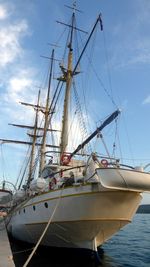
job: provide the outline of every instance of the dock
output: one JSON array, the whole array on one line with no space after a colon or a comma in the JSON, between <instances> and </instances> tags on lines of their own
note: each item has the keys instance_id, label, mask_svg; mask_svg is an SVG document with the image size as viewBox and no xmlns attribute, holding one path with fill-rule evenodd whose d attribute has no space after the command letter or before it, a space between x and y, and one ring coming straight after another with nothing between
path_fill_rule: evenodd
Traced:
<instances>
[{"instance_id":1,"label":"dock","mask_svg":"<svg viewBox=\"0 0 150 267\"><path fill-rule=\"evenodd\" d=\"M5 224L3 217L0 217L0 267L15 267L14 261L13 260L13 256L10 245L7 232Z\"/></svg>"}]
</instances>

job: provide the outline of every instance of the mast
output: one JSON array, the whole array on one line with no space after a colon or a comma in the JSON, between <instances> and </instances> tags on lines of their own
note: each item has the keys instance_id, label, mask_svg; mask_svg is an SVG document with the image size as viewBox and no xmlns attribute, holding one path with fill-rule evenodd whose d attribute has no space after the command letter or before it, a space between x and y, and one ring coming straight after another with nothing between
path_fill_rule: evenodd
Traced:
<instances>
[{"instance_id":1,"label":"mast","mask_svg":"<svg viewBox=\"0 0 150 267\"><path fill-rule=\"evenodd\" d=\"M40 166L39 173L41 174L42 171L44 167L45 163L45 155L46 145L46 141L47 131L49 126L49 122L50 106L50 91L52 75L53 62L54 58L54 49L52 50L51 59L50 73L49 77L48 88L46 102L45 112L44 113L45 117L43 133L43 137L41 147L41 151Z\"/></svg>"},{"instance_id":2,"label":"mast","mask_svg":"<svg viewBox=\"0 0 150 267\"><path fill-rule=\"evenodd\" d=\"M103 28L102 22L101 15L100 13L94 25L90 34L82 51L80 55L74 68L75 69L72 69L73 55L72 42L73 36L73 32L74 28L76 30L82 31L74 26L75 18L75 12L73 12L72 19L72 24L70 25L64 24L66 23L60 23L71 27L70 41L68 46L69 50L68 57L68 66L66 71L63 65L60 65L60 67L63 73L63 77L62 77L59 79L66 82L66 86L64 102L64 106L62 122L61 142L60 145L60 160L62 155L66 150L68 142L68 119L69 103L70 93L71 89L72 79L74 75L78 74L77 68L79 64L87 46L93 34L98 23L100 24L100 28L102 32ZM74 8L72 9L76 10L74 5Z\"/></svg>"},{"instance_id":3,"label":"mast","mask_svg":"<svg viewBox=\"0 0 150 267\"><path fill-rule=\"evenodd\" d=\"M73 32L75 16L75 14L73 11L72 18L71 29L70 40L68 46L69 50L68 57L68 64L66 72L65 71L63 66L60 66L62 70L65 77L66 85L65 91L64 106L63 110L62 127L61 135L60 152L60 159L61 157L61 156L66 150L68 143L68 117L70 93L71 89L72 79L72 70L73 52L72 46Z\"/></svg>"},{"instance_id":4,"label":"mast","mask_svg":"<svg viewBox=\"0 0 150 267\"><path fill-rule=\"evenodd\" d=\"M38 118L38 113L39 109L38 109L40 98L40 91L39 89L38 98L37 105L36 114L35 118L34 129L32 137L33 140L31 141L33 141L31 151L31 156L29 168L29 174L27 184L29 185L31 180L33 167L34 166L35 152L36 141L37 135Z\"/></svg>"}]
</instances>

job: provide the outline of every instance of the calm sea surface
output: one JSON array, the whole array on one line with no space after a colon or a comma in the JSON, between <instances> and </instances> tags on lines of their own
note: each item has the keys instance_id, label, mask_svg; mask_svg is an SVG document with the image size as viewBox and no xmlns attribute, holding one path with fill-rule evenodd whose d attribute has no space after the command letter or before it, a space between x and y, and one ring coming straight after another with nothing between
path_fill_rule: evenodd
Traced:
<instances>
[{"instance_id":1,"label":"calm sea surface","mask_svg":"<svg viewBox=\"0 0 150 267\"><path fill-rule=\"evenodd\" d=\"M134 218L132 223L128 225L108 241L102 246L101 254L102 260L102 267L150 267L150 214L136 214ZM45 249L38 249L36 253L27 267L49 267L47 266L56 267L91 267L95 266L94 262L90 260L89 261L87 256L85 262L85 257L82 258L83 254L82 255L74 254L69 250L67 252L62 250L52 250L47 248ZM14 255L16 267L22 267L31 252L31 246L28 246L25 244L12 241L12 250L14 251Z\"/></svg>"}]
</instances>

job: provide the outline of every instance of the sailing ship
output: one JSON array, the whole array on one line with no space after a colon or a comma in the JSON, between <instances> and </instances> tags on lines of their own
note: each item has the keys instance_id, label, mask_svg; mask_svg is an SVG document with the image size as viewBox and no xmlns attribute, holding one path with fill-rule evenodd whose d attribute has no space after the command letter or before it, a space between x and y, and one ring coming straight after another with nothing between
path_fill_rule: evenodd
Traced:
<instances>
[{"instance_id":1,"label":"sailing ship","mask_svg":"<svg viewBox=\"0 0 150 267\"><path fill-rule=\"evenodd\" d=\"M69 33L67 41L67 63L59 62L59 67L61 71L56 88L53 88L54 92L52 98L50 92L53 73L53 67L55 60L53 48L50 59L50 66L48 86L46 102L45 106L40 105L40 93L39 91L37 104L21 103L27 106L31 106L36 110L34 126L12 124L31 130L29 142L18 141L17 143L29 144L31 151L28 161L28 174L26 178L26 183L22 185L22 179L13 197L13 206L9 214L7 227L9 232L17 239L35 244L40 240L40 245L53 247L80 248L92 251L97 252L97 248L119 231L123 227L131 221L140 203L143 191L150 191L150 174L139 167L124 165L115 157L111 157L109 153L105 156L98 153L95 147L89 155L85 149L97 136L103 143L103 137L102 133L103 129L117 119L120 114L120 109L116 110L110 115L88 136L75 148L68 148L69 128L70 98L72 86L74 86L75 79L79 74L79 64L90 41L98 25L102 32L103 28L102 17L99 15L75 63L73 42L75 31L83 31L75 25L77 8L74 5L70 24L60 22L69 29ZM57 101L64 86L65 88L63 106L61 136L59 145L56 145L47 143L47 137L49 133L54 133L58 130L52 129L53 116L56 111ZM44 116L44 125L40 128L38 120L40 111ZM4 142L17 142L13 140L0 139ZM35 152L37 147L39 152Z\"/></svg>"}]
</instances>

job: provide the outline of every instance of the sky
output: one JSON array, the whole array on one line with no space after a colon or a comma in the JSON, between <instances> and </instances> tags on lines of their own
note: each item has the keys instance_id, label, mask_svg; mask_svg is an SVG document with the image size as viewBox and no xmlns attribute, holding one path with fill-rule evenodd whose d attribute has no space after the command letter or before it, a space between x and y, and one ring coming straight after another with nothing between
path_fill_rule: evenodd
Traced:
<instances>
[{"instance_id":1,"label":"sky","mask_svg":"<svg viewBox=\"0 0 150 267\"><path fill-rule=\"evenodd\" d=\"M149 16L150 12L150 2L147 0L104 0L81 0L76 2L77 8L84 12L76 14L80 22L80 28L89 32L99 13L101 13L103 22L104 30L95 48L97 54L94 67L99 78L87 88L89 102L87 107L94 105L95 109L94 126L115 109L112 102L112 98L115 103L122 111L120 121L120 144L122 141L122 151L123 157L130 164L140 165L144 166L150 162L150 144L149 140L150 132L150 125L149 121L150 111L150 24ZM62 30L62 25L57 25L56 19L68 23L71 12L65 5L72 5L72 1L53 0L27 0L23 1L19 0L0 0L0 138L4 138L13 139L17 138L21 140L27 138L23 130L11 127L7 123L21 123L28 124L32 123L32 111L18 104L20 101L36 103L38 88L44 81L44 73L47 67L47 63L39 56L44 55L50 55L50 47L47 43L55 43ZM14 183L23 158L24 150L21 146L7 145L1 145L1 159L0 170L1 178L11 179ZM106 91L101 85L100 78L105 85ZM90 92L88 88L92 88ZM111 99L107 95L111 95Z\"/></svg>"}]
</instances>

